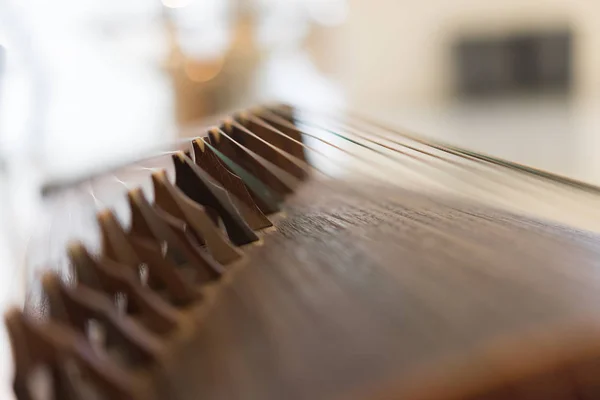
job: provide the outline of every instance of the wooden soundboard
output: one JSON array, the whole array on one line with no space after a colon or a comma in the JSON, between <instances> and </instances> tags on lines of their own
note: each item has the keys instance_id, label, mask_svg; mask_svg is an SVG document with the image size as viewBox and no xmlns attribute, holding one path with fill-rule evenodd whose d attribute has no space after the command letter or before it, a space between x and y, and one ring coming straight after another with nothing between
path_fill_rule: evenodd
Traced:
<instances>
[{"instance_id":1,"label":"wooden soundboard","mask_svg":"<svg viewBox=\"0 0 600 400\"><path fill-rule=\"evenodd\" d=\"M14 310L6 314L15 360L15 390L18 399L28 399L35 370L42 364L53 383L47 390L59 399L334 399L446 400L503 399L600 399L600 312L600 251L597 234L597 188L500 160L394 132L357 117L322 117L283 106L240 113L181 148L183 152L147 159L54 191L47 198L48 229L41 231L30 260L28 301L25 312Z\"/></svg>"}]
</instances>

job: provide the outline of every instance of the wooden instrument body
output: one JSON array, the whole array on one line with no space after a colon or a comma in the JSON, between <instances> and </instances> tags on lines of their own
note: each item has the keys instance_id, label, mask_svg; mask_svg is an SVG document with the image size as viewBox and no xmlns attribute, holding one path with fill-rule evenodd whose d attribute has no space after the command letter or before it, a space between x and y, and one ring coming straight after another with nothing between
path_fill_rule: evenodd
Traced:
<instances>
[{"instance_id":1,"label":"wooden instrument body","mask_svg":"<svg viewBox=\"0 0 600 400\"><path fill-rule=\"evenodd\" d=\"M600 354L600 273L598 237L591 233L475 203L446 194L440 196L364 179L330 179L313 174L288 195L280 212L270 216L273 227L257 232L262 240L241 247L243 258L228 265L221 280L202 287L202 301L177 311L178 329L161 338L160 357L134 372L148 397L181 399L392 399L415 400L491 399L592 399L600 397L598 362ZM53 242L40 257L46 259L76 235L92 249L101 242L93 227L97 204L113 207L124 222L129 218L126 203L113 202L124 189L111 175L94 179L94 199L86 185L67 190L55 197L51 214L62 224L53 228ZM149 182L143 170L126 169L115 174L128 188ZM156 160L154 166L166 166L169 160ZM66 265L65 261L55 257L53 265Z\"/></svg>"}]
</instances>

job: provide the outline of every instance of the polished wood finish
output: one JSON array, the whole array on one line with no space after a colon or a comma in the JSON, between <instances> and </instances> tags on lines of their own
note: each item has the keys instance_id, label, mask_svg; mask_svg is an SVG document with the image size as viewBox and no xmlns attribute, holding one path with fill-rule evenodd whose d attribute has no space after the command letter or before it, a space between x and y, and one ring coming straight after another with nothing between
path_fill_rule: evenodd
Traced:
<instances>
[{"instance_id":1,"label":"polished wood finish","mask_svg":"<svg viewBox=\"0 0 600 400\"><path fill-rule=\"evenodd\" d=\"M67 246L72 271L63 271L68 280L49 272L41 279L48 320L36 321L27 312L11 311L6 318L15 360L15 392L19 399L29 400L29 377L40 364L50 369L56 398L83 399L92 391L117 399L327 399L477 400L482 399L596 399L600 390L600 314L596 311L600 300L598 235L441 193L408 189L403 185L356 174L349 179L326 178L311 171L289 109L272 109L248 115L240 130L261 127L256 156L230 141L228 155L237 164L263 170L257 177L272 179L285 170L298 181L284 186L282 212L270 215L266 229L252 229L236 206L244 203L252 213L258 209L244 193L242 179L218 179L222 167L202 170L208 163L179 154L175 155L176 186L161 171L152 176L156 198L149 202L141 190L130 190L126 204L131 213L131 224L122 224L111 210L99 212L100 250L96 255L77 241ZM85 215L93 204L83 207L81 187L72 187L54 206ZM73 232L97 229L93 220L74 226L60 226ZM286 153L297 169L274 159L274 147ZM212 209L224 224L215 226L203 208ZM89 325L99 326L104 338L96 344ZM587 193L565 192L577 199L596 200ZM263 181L274 193L282 187ZM211 144L221 139L213 130ZM285 140L286 129L297 133Z\"/></svg>"}]
</instances>

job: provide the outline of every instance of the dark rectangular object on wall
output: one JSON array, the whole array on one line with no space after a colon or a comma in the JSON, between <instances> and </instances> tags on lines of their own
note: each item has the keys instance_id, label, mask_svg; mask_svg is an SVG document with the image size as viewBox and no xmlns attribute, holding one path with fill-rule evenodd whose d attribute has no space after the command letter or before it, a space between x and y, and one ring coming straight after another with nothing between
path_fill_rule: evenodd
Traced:
<instances>
[{"instance_id":1,"label":"dark rectangular object on wall","mask_svg":"<svg viewBox=\"0 0 600 400\"><path fill-rule=\"evenodd\" d=\"M493 96L515 93L569 93L572 78L571 65L572 34L568 31L547 33L547 32L512 35L492 38L481 36L460 37L454 51L456 66L457 93L461 95L474 96L486 95Z\"/></svg>"}]
</instances>

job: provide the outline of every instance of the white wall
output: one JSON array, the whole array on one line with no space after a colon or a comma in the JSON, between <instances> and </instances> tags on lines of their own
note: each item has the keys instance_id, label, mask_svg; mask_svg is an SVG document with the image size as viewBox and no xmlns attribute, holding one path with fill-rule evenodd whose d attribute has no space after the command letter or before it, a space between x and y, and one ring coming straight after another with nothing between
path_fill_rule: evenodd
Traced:
<instances>
[{"instance_id":1,"label":"white wall","mask_svg":"<svg viewBox=\"0 0 600 400\"><path fill-rule=\"evenodd\" d=\"M571 26L575 37L574 65L575 75L575 93L580 97L600 97L600 24L596 21L600 11L600 2L593 0L400 0L350 0L349 15L346 23L330 33L328 48L340 46L335 55L335 67L330 69L335 78L339 79L348 90L350 99L371 99L376 97L383 102L407 102L424 105L445 100L451 95L452 81L450 44L458 32L487 32L492 35L510 30L541 29Z\"/></svg>"}]
</instances>

